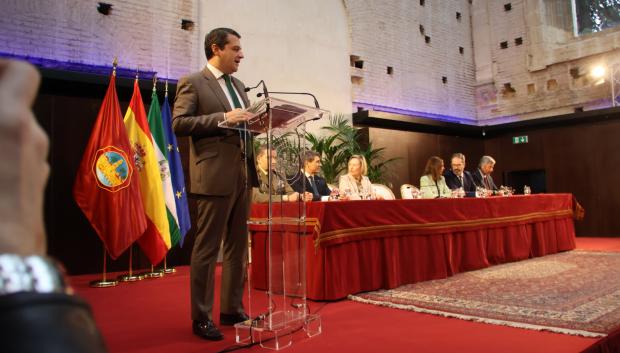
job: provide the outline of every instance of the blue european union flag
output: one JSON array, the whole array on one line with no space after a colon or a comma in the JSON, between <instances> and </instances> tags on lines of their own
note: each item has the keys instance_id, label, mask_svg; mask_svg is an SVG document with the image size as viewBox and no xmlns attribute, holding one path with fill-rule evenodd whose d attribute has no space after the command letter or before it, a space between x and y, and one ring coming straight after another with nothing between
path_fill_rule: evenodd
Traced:
<instances>
[{"instance_id":1,"label":"blue european union flag","mask_svg":"<svg viewBox=\"0 0 620 353\"><path fill-rule=\"evenodd\" d=\"M167 155L175 198L180 236L180 246L183 246L185 236L191 227L191 221L188 206L183 169L182 170L181 158L177 143L176 137L172 130L171 120L171 112L167 92L161 108L162 116L162 121L166 138L168 145L166 149Z\"/></svg>"}]
</instances>

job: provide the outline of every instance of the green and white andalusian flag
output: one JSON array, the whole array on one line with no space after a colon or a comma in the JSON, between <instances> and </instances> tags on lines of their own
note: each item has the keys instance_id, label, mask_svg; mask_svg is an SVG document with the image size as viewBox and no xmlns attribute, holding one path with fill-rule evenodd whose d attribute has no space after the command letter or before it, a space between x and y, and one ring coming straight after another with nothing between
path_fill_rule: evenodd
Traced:
<instances>
[{"instance_id":1,"label":"green and white andalusian flag","mask_svg":"<svg viewBox=\"0 0 620 353\"><path fill-rule=\"evenodd\" d=\"M171 245L174 246L180 241L180 233L178 223L177 213L169 165L165 152L167 144L163 128L161 112L157 94L154 86L148 117L148 121L155 147L156 156L159 166L162 183L167 214L170 232Z\"/></svg>"}]
</instances>

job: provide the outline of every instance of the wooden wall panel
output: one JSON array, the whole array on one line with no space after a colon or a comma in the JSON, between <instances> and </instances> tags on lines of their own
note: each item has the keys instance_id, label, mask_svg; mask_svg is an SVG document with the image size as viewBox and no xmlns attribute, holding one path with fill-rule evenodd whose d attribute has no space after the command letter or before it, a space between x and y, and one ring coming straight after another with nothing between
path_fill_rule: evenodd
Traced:
<instances>
[{"instance_id":1,"label":"wooden wall panel","mask_svg":"<svg viewBox=\"0 0 620 353\"><path fill-rule=\"evenodd\" d=\"M501 176L503 172L533 169L544 169L546 173L547 192L572 192L586 210L586 217L583 221L575 223L578 235L591 236L620 236L620 218L616 216L620 203L620 190L614 186L619 179L620 171L620 121L613 120L601 122L536 130L519 131L517 135L528 135L530 143L521 145L512 145L511 140L512 135L503 135L485 140L485 150L499 161L493 176Z\"/></svg>"},{"instance_id":2,"label":"wooden wall panel","mask_svg":"<svg viewBox=\"0 0 620 353\"><path fill-rule=\"evenodd\" d=\"M586 219L576 223L577 234L581 236L620 236L620 219L617 215L617 211L620 207L620 188L616 186L620 177L620 120L605 121L541 129L531 128L482 139L370 128L370 137L376 147L386 147L386 157L400 157L400 160L392 165L392 175L389 179L397 196L399 192L399 187L403 182L418 185L426 160L433 155L440 155L449 169L449 158L453 152L463 152L467 157L467 170L474 170L481 156L485 154L493 156L497 162L493 176L497 184L506 184L505 172L545 169L547 191L573 193L582 206L586 209ZM512 145L512 136L528 135L529 143Z\"/></svg>"},{"instance_id":3,"label":"wooden wall panel","mask_svg":"<svg viewBox=\"0 0 620 353\"><path fill-rule=\"evenodd\" d=\"M371 128L370 137L375 147L386 147L385 158L400 158L390 165L390 171L388 175L388 183L397 196L400 192L400 185L407 183L419 186L419 181L424 172L424 168L429 157L436 155L444 159L445 167L449 168L451 155L456 152L460 152L466 155L468 168L473 166L473 161L477 161L482 154L484 144L480 139L424 133Z\"/></svg>"}]
</instances>

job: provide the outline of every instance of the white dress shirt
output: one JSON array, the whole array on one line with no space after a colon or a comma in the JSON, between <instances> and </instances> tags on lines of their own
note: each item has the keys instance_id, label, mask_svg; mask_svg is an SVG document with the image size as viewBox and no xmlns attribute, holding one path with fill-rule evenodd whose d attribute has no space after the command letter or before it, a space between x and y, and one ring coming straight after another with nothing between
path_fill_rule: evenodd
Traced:
<instances>
[{"instance_id":1,"label":"white dress shirt","mask_svg":"<svg viewBox=\"0 0 620 353\"><path fill-rule=\"evenodd\" d=\"M207 62L207 67L212 73L214 75L223 91L226 96L230 105L234 110L234 104L225 81L223 77L224 73L222 72L214 66ZM233 83L233 88L241 105L242 109L246 107L241 96ZM231 78L232 80L232 75Z\"/></svg>"}]
</instances>

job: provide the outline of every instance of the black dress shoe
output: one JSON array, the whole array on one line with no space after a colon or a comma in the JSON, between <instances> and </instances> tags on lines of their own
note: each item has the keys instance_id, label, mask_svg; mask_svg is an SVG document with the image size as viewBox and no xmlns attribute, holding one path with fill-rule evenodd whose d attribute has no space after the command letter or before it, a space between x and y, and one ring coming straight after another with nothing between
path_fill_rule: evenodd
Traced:
<instances>
[{"instance_id":1,"label":"black dress shoe","mask_svg":"<svg viewBox=\"0 0 620 353\"><path fill-rule=\"evenodd\" d=\"M211 340L215 341L222 340L224 336L210 319L206 321L193 321L192 328L194 334L204 339Z\"/></svg>"},{"instance_id":2,"label":"black dress shoe","mask_svg":"<svg viewBox=\"0 0 620 353\"><path fill-rule=\"evenodd\" d=\"M221 313L220 316L220 324L222 325L226 325L230 326L235 324L241 322L248 320L250 318L243 312L239 313L229 314Z\"/></svg>"}]
</instances>

